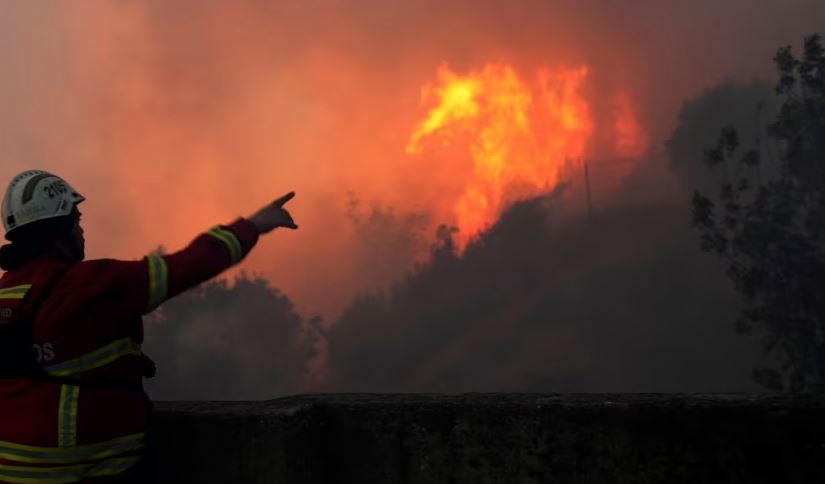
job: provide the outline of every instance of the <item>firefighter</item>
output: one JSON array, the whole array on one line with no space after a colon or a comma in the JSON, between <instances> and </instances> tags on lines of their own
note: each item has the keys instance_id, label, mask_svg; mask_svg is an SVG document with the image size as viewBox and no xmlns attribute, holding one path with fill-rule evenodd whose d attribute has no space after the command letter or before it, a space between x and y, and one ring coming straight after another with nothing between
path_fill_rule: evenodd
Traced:
<instances>
[{"instance_id":1,"label":"firefighter","mask_svg":"<svg viewBox=\"0 0 825 484\"><path fill-rule=\"evenodd\" d=\"M279 227L298 229L284 204L295 196L292 191L251 215L207 230L181 251L166 255L151 254L136 262L106 259L84 261L84 239L78 206L85 198L62 178L44 171L30 170L13 177L2 202L2 219L9 244L0 247L0 268L6 271L0 279L0 482L28 483L32 482L125 481L137 475L146 440L146 428L150 404L142 386L142 378L154 376L154 363L140 350L144 335L141 316L153 310L168 299L211 278L243 259L256 243L259 236Z\"/></svg>"}]
</instances>

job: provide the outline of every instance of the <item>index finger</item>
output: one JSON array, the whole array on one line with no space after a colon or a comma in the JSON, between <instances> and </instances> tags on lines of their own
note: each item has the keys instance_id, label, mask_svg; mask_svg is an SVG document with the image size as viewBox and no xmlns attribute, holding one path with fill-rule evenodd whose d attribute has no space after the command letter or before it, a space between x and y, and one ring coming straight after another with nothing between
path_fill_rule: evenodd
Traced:
<instances>
[{"instance_id":1,"label":"index finger","mask_svg":"<svg viewBox=\"0 0 825 484\"><path fill-rule=\"evenodd\" d=\"M273 202L273 204L280 207L290 200L295 197L295 193L296 192L292 191L277 199Z\"/></svg>"}]
</instances>

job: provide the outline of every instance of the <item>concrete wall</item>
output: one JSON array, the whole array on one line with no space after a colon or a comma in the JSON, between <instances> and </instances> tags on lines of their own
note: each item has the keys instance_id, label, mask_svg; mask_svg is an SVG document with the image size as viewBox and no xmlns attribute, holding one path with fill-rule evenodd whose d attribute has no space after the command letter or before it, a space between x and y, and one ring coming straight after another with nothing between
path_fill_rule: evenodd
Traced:
<instances>
[{"instance_id":1,"label":"concrete wall","mask_svg":"<svg viewBox=\"0 0 825 484\"><path fill-rule=\"evenodd\" d=\"M164 402L157 404L150 461L160 482L327 483L598 483L603 482L644 483L825 483L825 397L798 397L745 395L581 395L486 394L442 395L340 395L293 396L268 402Z\"/></svg>"}]
</instances>

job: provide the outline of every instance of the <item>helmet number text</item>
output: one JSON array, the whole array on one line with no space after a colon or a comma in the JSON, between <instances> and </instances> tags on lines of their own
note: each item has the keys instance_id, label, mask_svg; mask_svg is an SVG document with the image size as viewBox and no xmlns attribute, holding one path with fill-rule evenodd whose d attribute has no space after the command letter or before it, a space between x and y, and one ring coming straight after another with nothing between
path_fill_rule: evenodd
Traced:
<instances>
[{"instance_id":1,"label":"helmet number text","mask_svg":"<svg viewBox=\"0 0 825 484\"><path fill-rule=\"evenodd\" d=\"M61 194L65 194L67 190L64 181L55 181L43 187L49 198L53 198Z\"/></svg>"}]
</instances>

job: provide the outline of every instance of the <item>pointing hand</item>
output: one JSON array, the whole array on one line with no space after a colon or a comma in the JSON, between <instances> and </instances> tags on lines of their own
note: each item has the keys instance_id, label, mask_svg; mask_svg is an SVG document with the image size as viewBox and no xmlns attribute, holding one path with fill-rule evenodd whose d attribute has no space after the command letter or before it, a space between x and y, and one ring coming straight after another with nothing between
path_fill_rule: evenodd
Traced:
<instances>
[{"instance_id":1,"label":"pointing hand","mask_svg":"<svg viewBox=\"0 0 825 484\"><path fill-rule=\"evenodd\" d=\"M292 229L297 229L298 227L295 223L290 214L283 206L285 204L295 196L295 192L290 192L285 195L277 199L259 210L254 214L248 218L258 229L261 234L267 233L278 227L284 227Z\"/></svg>"}]
</instances>

